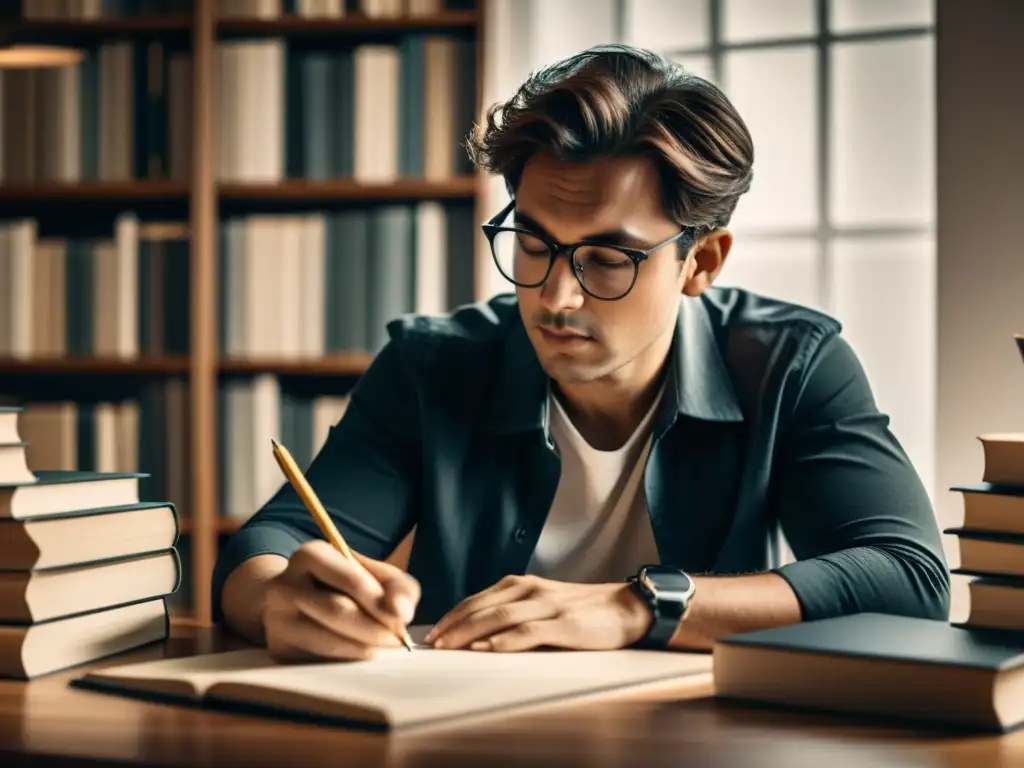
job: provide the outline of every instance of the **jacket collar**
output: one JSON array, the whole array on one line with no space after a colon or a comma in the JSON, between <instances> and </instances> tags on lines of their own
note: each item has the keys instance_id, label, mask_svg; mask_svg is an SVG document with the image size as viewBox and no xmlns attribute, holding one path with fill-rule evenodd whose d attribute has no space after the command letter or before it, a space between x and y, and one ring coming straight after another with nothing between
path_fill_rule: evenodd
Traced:
<instances>
[{"instance_id":1,"label":"jacket collar","mask_svg":"<svg viewBox=\"0 0 1024 768\"><path fill-rule=\"evenodd\" d=\"M744 417L738 402L733 384L718 344L707 308L700 298L682 297L670 354L668 377L664 396L655 418L656 432L660 435L680 415L707 421L730 422L742 421ZM517 311L504 346L502 369L490 410L489 429L499 434L541 429L547 434L549 380L538 359Z\"/></svg>"}]
</instances>

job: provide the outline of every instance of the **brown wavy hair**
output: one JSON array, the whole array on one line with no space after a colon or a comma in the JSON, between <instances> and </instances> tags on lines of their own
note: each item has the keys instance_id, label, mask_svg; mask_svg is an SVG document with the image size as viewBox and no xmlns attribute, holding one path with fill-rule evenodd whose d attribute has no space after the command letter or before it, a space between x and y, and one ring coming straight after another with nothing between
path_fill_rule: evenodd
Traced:
<instances>
[{"instance_id":1,"label":"brown wavy hair","mask_svg":"<svg viewBox=\"0 0 1024 768\"><path fill-rule=\"evenodd\" d=\"M467 137L466 148L475 166L503 176L509 193L514 197L527 161L536 150L547 150L564 161L581 162L601 156L650 156L659 173L664 211L677 223L709 230L727 225L741 195L748 191L752 179L753 143L746 125L724 93L714 85L653 52L624 45L595 46L532 73L506 102L493 104L487 111L486 124L479 126Z\"/></svg>"}]
</instances>

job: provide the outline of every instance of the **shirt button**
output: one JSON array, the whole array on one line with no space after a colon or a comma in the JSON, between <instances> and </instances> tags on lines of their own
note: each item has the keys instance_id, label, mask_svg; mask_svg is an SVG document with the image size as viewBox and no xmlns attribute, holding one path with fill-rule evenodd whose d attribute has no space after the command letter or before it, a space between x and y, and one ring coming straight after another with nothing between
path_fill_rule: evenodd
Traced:
<instances>
[{"instance_id":1,"label":"shirt button","mask_svg":"<svg viewBox=\"0 0 1024 768\"><path fill-rule=\"evenodd\" d=\"M521 543L524 541L526 534L526 528L521 526L516 530L514 534L514 538L517 543Z\"/></svg>"}]
</instances>

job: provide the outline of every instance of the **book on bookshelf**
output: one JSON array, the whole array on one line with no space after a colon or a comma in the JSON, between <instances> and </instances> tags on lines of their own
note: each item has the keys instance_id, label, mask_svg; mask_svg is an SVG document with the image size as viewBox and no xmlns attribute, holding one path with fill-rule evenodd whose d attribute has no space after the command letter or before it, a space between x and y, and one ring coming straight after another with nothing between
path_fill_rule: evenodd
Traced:
<instances>
[{"instance_id":1,"label":"book on bookshelf","mask_svg":"<svg viewBox=\"0 0 1024 768\"><path fill-rule=\"evenodd\" d=\"M54 70L0 72L0 398L24 404L25 462L46 472L139 473L137 503L172 504L181 521L178 551L183 578L174 599L195 600L196 619L210 620L207 588L220 536L235 530L281 482L275 467L244 441L249 434L278 436L308 465L347 406L347 393L386 339L386 323L404 313L439 314L477 299L478 178L461 143L479 115L483 10L472 0L78 0L74 3L30 0L22 4L23 27L37 39L69 42L84 53L79 64Z\"/></svg>"}]
</instances>

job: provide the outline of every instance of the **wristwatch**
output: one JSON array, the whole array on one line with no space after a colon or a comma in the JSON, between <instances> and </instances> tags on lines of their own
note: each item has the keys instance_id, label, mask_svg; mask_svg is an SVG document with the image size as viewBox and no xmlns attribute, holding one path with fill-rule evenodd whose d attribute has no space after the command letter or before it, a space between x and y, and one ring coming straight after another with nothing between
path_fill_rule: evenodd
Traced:
<instances>
[{"instance_id":1,"label":"wristwatch","mask_svg":"<svg viewBox=\"0 0 1024 768\"><path fill-rule=\"evenodd\" d=\"M627 579L633 590L645 603L651 611L653 620L645 636L636 643L638 648L664 649L689 611L695 591L695 583L684 571L669 566L657 565L643 565L635 575Z\"/></svg>"}]
</instances>

